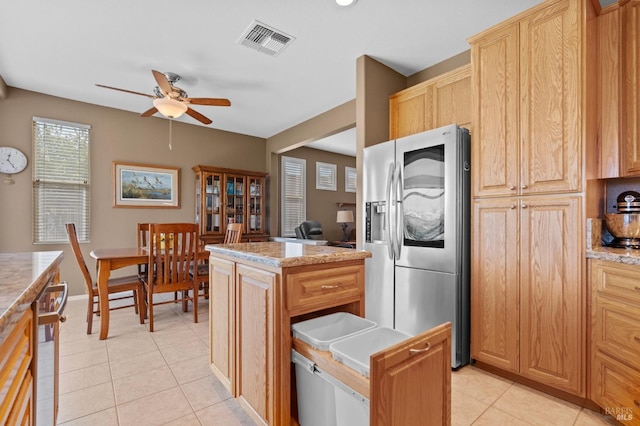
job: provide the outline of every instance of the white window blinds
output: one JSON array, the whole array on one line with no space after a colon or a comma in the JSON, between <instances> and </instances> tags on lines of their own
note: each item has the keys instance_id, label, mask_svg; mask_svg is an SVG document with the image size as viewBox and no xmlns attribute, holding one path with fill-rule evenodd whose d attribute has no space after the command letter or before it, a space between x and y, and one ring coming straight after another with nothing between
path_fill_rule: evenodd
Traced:
<instances>
[{"instance_id":1,"label":"white window blinds","mask_svg":"<svg viewBox=\"0 0 640 426\"><path fill-rule=\"evenodd\" d=\"M64 224L68 222L75 223L79 242L89 242L90 196L89 152L89 134L90 126L86 125L33 117L33 210L34 243L66 243L68 238Z\"/></svg>"},{"instance_id":2,"label":"white window blinds","mask_svg":"<svg viewBox=\"0 0 640 426\"><path fill-rule=\"evenodd\" d=\"M336 191L337 185L336 186L337 176L337 169L335 164L326 163L320 162L316 162L316 189L323 190L329 190Z\"/></svg>"},{"instance_id":3,"label":"white window blinds","mask_svg":"<svg viewBox=\"0 0 640 426\"><path fill-rule=\"evenodd\" d=\"M357 192L357 169L352 167L345 167L345 192Z\"/></svg>"},{"instance_id":4,"label":"white window blinds","mask_svg":"<svg viewBox=\"0 0 640 426\"><path fill-rule=\"evenodd\" d=\"M305 192L306 182L306 160L302 159L282 156L281 161L282 197L282 211L281 216L282 220L281 227L282 236L289 237L295 236L295 228L306 219L306 196Z\"/></svg>"}]
</instances>

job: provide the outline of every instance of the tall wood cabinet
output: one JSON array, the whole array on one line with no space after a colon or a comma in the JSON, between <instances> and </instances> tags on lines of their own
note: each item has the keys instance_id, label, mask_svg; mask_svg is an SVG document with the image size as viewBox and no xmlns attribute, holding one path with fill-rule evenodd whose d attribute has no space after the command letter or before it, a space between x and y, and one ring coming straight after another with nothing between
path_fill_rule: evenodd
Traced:
<instances>
[{"instance_id":1,"label":"tall wood cabinet","mask_svg":"<svg viewBox=\"0 0 640 426\"><path fill-rule=\"evenodd\" d=\"M466 65L406 89L396 93L390 96L390 139L394 139L454 123L458 124L462 127L470 128L471 122L471 74L470 65Z\"/></svg>"},{"instance_id":2,"label":"tall wood cabinet","mask_svg":"<svg viewBox=\"0 0 640 426\"><path fill-rule=\"evenodd\" d=\"M243 223L243 241L266 241L268 237L266 229L265 211L266 201L265 191L266 173L198 165L192 168L196 176L195 190L196 214L195 221L199 224L200 238L205 244L222 242L228 223Z\"/></svg>"},{"instance_id":3,"label":"tall wood cabinet","mask_svg":"<svg viewBox=\"0 0 640 426\"><path fill-rule=\"evenodd\" d=\"M584 276L585 192L592 162L587 160L594 141L595 129L591 123L595 104L591 84L596 73L586 55L591 47L590 26L595 17L591 3L579 0L550 0L471 38L474 115L473 119L472 178L474 205L472 214L471 319L471 358L575 395L585 396L585 311Z\"/></svg>"},{"instance_id":4,"label":"tall wood cabinet","mask_svg":"<svg viewBox=\"0 0 640 426\"><path fill-rule=\"evenodd\" d=\"M640 175L640 75L638 71L640 67L640 0L631 0L620 6L622 34L621 40L622 46L622 83L621 87L622 101L622 140L625 148L621 151L622 155L623 175Z\"/></svg>"}]
</instances>

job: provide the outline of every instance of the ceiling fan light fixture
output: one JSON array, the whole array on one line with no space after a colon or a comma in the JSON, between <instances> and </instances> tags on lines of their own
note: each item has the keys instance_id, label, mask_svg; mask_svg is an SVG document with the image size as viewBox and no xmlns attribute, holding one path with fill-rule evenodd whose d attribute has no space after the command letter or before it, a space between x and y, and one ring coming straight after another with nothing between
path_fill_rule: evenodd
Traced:
<instances>
[{"instance_id":1,"label":"ceiling fan light fixture","mask_svg":"<svg viewBox=\"0 0 640 426\"><path fill-rule=\"evenodd\" d=\"M335 0L336 4L339 6L345 7L354 5L357 1L358 0Z\"/></svg>"},{"instance_id":2,"label":"ceiling fan light fixture","mask_svg":"<svg viewBox=\"0 0 640 426\"><path fill-rule=\"evenodd\" d=\"M185 103L169 98L158 98L153 100L153 104L156 109L163 115L169 118L178 118L186 112L188 107Z\"/></svg>"}]
</instances>

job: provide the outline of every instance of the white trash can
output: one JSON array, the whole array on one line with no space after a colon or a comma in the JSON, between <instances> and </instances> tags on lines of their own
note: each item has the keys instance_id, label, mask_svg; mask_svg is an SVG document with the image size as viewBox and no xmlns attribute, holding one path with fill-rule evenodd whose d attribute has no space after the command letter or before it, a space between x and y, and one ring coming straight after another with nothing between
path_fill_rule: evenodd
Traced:
<instances>
[{"instance_id":1,"label":"white trash can","mask_svg":"<svg viewBox=\"0 0 640 426\"><path fill-rule=\"evenodd\" d=\"M336 405L336 393L341 391L341 395L351 395L355 402L360 404L360 411L364 411L368 414L368 400L320 369L312 362L292 349L291 359L295 366L298 409L298 419L301 426L325 426L350 425L354 423L344 423L337 417L338 409ZM369 320L347 313L340 312L297 323L291 326L294 337L300 339L316 349L328 351L331 344L340 340L373 328L377 325Z\"/></svg>"}]
</instances>

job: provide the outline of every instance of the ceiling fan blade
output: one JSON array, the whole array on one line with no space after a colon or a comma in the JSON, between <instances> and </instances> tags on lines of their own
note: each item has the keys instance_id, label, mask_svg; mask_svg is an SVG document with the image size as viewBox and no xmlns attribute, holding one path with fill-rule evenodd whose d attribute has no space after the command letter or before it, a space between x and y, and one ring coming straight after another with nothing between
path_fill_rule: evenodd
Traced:
<instances>
[{"instance_id":1,"label":"ceiling fan blade","mask_svg":"<svg viewBox=\"0 0 640 426\"><path fill-rule=\"evenodd\" d=\"M166 95L172 92L170 83L169 82L166 76L162 73L158 71L154 70L152 70L153 75L160 88L165 95Z\"/></svg>"},{"instance_id":2,"label":"ceiling fan blade","mask_svg":"<svg viewBox=\"0 0 640 426\"><path fill-rule=\"evenodd\" d=\"M144 96L152 98L156 98L156 96L138 92L133 91L114 87L106 86L107 85L96 84L96 86L109 89L120 91L128 93L133 94Z\"/></svg>"},{"instance_id":3,"label":"ceiling fan blade","mask_svg":"<svg viewBox=\"0 0 640 426\"><path fill-rule=\"evenodd\" d=\"M196 105L221 106L231 106L231 102L227 99L219 98L184 98L183 100L188 103Z\"/></svg>"},{"instance_id":4,"label":"ceiling fan blade","mask_svg":"<svg viewBox=\"0 0 640 426\"><path fill-rule=\"evenodd\" d=\"M146 111L139 115L142 117L149 117L153 115L157 112L158 112L157 108L153 107L152 108Z\"/></svg>"},{"instance_id":5,"label":"ceiling fan blade","mask_svg":"<svg viewBox=\"0 0 640 426\"><path fill-rule=\"evenodd\" d=\"M190 108L187 108L186 113L195 119L207 125L212 123L212 121L208 118L196 111Z\"/></svg>"}]
</instances>

